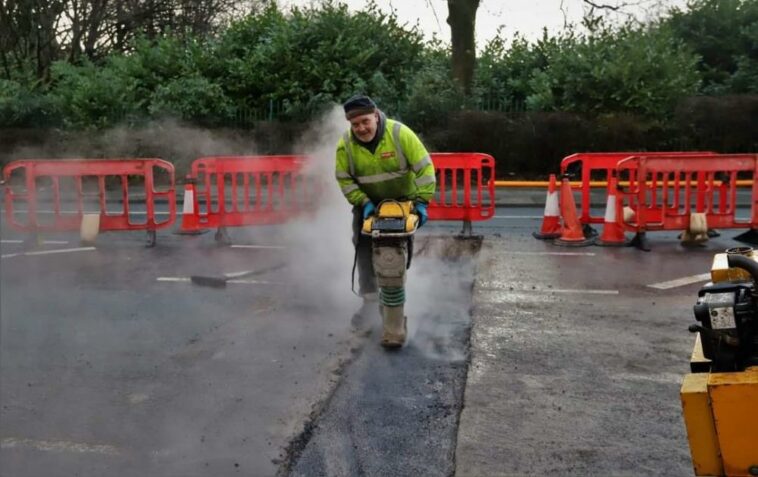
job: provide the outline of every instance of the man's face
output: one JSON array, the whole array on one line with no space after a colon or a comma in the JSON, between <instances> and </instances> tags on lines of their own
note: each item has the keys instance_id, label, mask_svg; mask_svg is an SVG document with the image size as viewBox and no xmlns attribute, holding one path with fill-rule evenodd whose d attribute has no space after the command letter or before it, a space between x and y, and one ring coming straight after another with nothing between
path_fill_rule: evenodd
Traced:
<instances>
[{"instance_id":1,"label":"man's face","mask_svg":"<svg viewBox=\"0 0 758 477\"><path fill-rule=\"evenodd\" d=\"M369 142L374 139L377 131L379 116L377 112L357 116L349 120L351 127L351 129L355 136L362 142Z\"/></svg>"}]
</instances>

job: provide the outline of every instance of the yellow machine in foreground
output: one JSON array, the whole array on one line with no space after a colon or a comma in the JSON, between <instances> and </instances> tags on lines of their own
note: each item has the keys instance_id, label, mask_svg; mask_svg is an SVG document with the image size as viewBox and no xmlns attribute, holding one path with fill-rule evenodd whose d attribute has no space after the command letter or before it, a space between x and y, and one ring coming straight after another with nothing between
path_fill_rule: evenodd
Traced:
<instances>
[{"instance_id":1,"label":"yellow machine in foreground","mask_svg":"<svg viewBox=\"0 0 758 477\"><path fill-rule=\"evenodd\" d=\"M689 328L697 334L690 364L691 372L685 376L681 389L682 407L695 474L699 476L758 476L758 256L750 248L740 247L715 256L711 273L712 281L699 291L698 301L694 308L695 316L700 323Z\"/></svg>"},{"instance_id":2,"label":"yellow machine in foreground","mask_svg":"<svg viewBox=\"0 0 758 477\"><path fill-rule=\"evenodd\" d=\"M413 202L386 200L380 203L375 214L365 219L361 233L371 236L373 244L372 251L372 261L379 289L379 298L383 323L383 334L381 343L384 347L393 348L401 347L405 342L407 331L407 320L404 313L406 269L410 267L413 250L413 236L417 229L419 221L418 215L413 212Z\"/></svg>"}]
</instances>

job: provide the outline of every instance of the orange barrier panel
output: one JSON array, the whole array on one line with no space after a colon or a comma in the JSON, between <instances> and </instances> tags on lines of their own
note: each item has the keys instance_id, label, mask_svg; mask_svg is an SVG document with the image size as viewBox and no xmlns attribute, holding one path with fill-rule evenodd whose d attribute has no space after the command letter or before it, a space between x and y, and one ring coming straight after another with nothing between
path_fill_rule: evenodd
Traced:
<instances>
[{"instance_id":1,"label":"orange barrier panel","mask_svg":"<svg viewBox=\"0 0 758 477\"><path fill-rule=\"evenodd\" d=\"M224 228L253 225L282 223L301 213L316 210L319 189L314 181L306 181L302 165L308 159L304 156L283 155L279 156L221 156L200 158L193 162L190 176L197 181L197 188L192 197L194 203L191 211L185 203L185 211L195 214L197 220L192 220L192 227L201 229L218 228L216 239L220 241L229 241ZM183 226L183 232L190 232Z\"/></svg>"},{"instance_id":2,"label":"orange barrier panel","mask_svg":"<svg viewBox=\"0 0 758 477\"><path fill-rule=\"evenodd\" d=\"M742 219L737 217L737 176L750 175L752 180L758 167L758 154L712 154L698 157L664 156L643 155L624 159L618 163L618 175L634 170L636 178L627 190L617 195L617 214L623 218L622 207L628 207L631 212L623 221L624 229L637 232L635 243L645 249L650 249L644 242L645 231L668 230L689 230L692 213L704 213L708 228L758 228L758 208L754 206L758 196L758 181L753 181L750 216Z\"/></svg>"},{"instance_id":3,"label":"orange barrier panel","mask_svg":"<svg viewBox=\"0 0 758 477\"><path fill-rule=\"evenodd\" d=\"M604 215L592 216L590 210L590 191L593 180L609 181L613 174L618 163L622 160L629 157L643 155L650 157L658 156L675 157L691 156L695 157L715 153L695 151L697 152L604 152L584 153L578 153L565 157L561 162L560 168L562 176L577 167L581 169L581 181L578 186L571 186L575 189L581 191L581 209L580 222L584 225L595 223L605 223ZM634 174L633 169L630 173L630 180L634 181Z\"/></svg>"},{"instance_id":4,"label":"orange barrier panel","mask_svg":"<svg viewBox=\"0 0 758 477\"><path fill-rule=\"evenodd\" d=\"M487 220L493 217L495 212L495 162L492 156L479 153L432 153L431 158L436 170L437 181L435 198L429 204L428 211L430 220L459 220L464 222L463 233L471 234L471 222Z\"/></svg>"},{"instance_id":5,"label":"orange barrier panel","mask_svg":"<svg viewBox=\"0 0 758 477\"><path fill-rule=\"evenodd\" d=\"M176 203L173 165L160 159L149 158L145 159L67 159L25 160L10 162L4 169L6 219L10 227L18 231L36 233L79 230L85 213L99 214L99 231L123 231L148 230L149 240L148 245L155 245L155 231L172 225L176 216ZM161 221L156 220L156 200L165 200L168 207L167 218ZM156 175L164 175L167 185L161 190L155 189ZM145 211L132 212L130 205L144 199ZM145 196L135 198L132 194L136 188L135 184L139 184L139 191ZM111 186L120 190L120 194L107 194ZM43 210L41 206L49 204L50 210ZM24 204L25 209L18 209L17 204ZM26 221L19 220L19 216L26 216ZM129 185L130 180L134 183L131 192ZM75 210L67 210L66 205Z\"/></svg>"},{"instance_id":6,"label":"orange barrier panel","mask_svg":"<svg viewBox=\"0 0 758 477\"><path fill-rule=\"evenodd\" d=\"M308 157L289 155L285 156L225 156L201 158L193 162L185 195L192 203L185 203L181 232L190 233L217 227L216 240L228 242L225 227L284 223L300 213L315 211L320 190L314 180L306 180L302 170ZM464 222L464 230L470 232L472 221L486 220L494 216L494 160L491 156L475 153L436 153L431 155L437 174L437 193L428 208L430 220L460 220Z\"/></svg>"}]
</instances>

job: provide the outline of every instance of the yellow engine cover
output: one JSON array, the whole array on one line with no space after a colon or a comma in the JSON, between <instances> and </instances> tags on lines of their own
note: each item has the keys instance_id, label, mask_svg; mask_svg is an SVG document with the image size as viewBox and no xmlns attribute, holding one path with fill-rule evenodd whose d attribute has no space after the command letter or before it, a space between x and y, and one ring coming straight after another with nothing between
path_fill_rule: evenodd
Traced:
<instances>
[{"instance_id":1,"label":"yellow engine cover","mask_svg":"<svg viewBox=\"0 0 758 477\"><path fill-rule=\"evenodd\" d=\"M686 375L681 388L681 395L683 412L695 474L699 476L751 476L751 469L758 469L758 439L754 433L758 427L758 367L753 367L741 372L715 373L695 373Z\"/></svg>"},{"instance_id":2,"label":"yellow engine cover","mask_svg":"<svg viewBox=\"0 0 758 477\"><path fill-rule=\"evenodd\" d=\"M362 232L366 234L370 234L372 230L373 220L377 219L396 218L406 218L405 228L405 232L412 232L417 228L418 216L413 213L413 201L383 201L379 206L374 216L368 218L363 221Z\"/></svg>"},{"instance_id":3,"label":"yellow engine cover","mask_svg":"<svg viewBox=\"0 0 758 477\"><path fill-rule=\"evenodd\" d=\"M730 268L728 264L728 253L719 253L714 255L711 271L711 279L713 283L730 282L747 282L753 279L748 272L740 268ZM758 254L756 254L752 251L744 254L744 255L758 262Z\"/></svg>"}]
</instances>

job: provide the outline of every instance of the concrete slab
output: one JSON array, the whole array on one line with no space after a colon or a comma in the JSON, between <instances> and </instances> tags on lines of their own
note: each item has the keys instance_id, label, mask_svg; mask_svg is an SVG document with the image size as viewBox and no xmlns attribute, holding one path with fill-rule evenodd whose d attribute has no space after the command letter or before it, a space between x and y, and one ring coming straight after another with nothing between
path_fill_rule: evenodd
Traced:
<instances>
[{"instance_id":1,"label":"concrete slab","mask_svg":"<svg viewBox=\"0 0 758 477\"><path fill-rule=\"evenodd\" d=\"M481 253L474 290L471 343L471 357L456 450L456 476L595 475L691 475L691 468L678 395L680 380L687 369L692 337L687 331L697 283L676 292L663 293L645 289L644 282L664 273L691 273L700 266L698 256L707 263L708 251L697 251L689 262L669 258L672 270L661 268L661 258L633 250L592 249L598 255L581 257L513 254L514 249L542 249L545 245L489 237ZM593 290L619 290L619 294L592 294ZM573 290L566 294L556 290Z\"/></svg>"}]
</instances>

